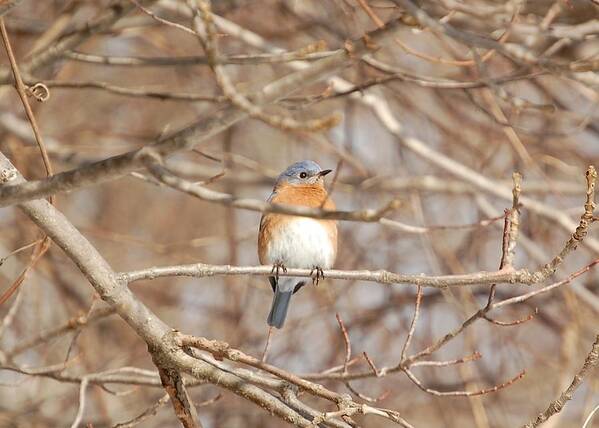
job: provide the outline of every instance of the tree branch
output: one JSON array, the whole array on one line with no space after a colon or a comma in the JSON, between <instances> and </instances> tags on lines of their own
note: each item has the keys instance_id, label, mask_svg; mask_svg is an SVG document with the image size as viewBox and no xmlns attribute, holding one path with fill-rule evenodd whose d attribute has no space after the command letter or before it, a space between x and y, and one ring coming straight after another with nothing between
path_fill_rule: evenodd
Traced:
<instances>
[{"instance_id":1,"label":"tree branch","mask_svg":"<svg viewBox=\"0 0 599 428\"><path fill-rule=\"evenodd\" d=\"M577 372L568 388L561 394L559 398L551 403L545 411L539 414L535 420L526 424L521 428L533 428L538 426L547 420L552 416L561 411L565 405L572 397L577 388L578 388L588 374L599 365L599 335L597 335L593 344L591 350L587 356L581 369Z\"/></svg>"},{"instance_id":2,"label":"tree branch","mask_svg":"<svg viewBox=\"0 0 599 428\"><path fill-rule=\"evenodd\" d=\"M0 188L0 207L47 196L53 194L109 181L119 178L141 167L144 148L119 155L79 168L54 175L47 179L7 185ZM400 26L400 21L396 20L387 24L385 28L371 32L364 38L353 42L351 53L344 49L337 50L335 54L317 61L299 71L287 75L269 84L251 97L252 102L259 106L274 102L302 88L324 79L369 52L373 44L381 41ZM189 150L199 143L223 131L233 124L247 117L246 113L232 106L228 106L206 119L201 120L166 137L162 138L150 147L162 156L167 156L181 150Z\"/></svg>"}]
</instances>

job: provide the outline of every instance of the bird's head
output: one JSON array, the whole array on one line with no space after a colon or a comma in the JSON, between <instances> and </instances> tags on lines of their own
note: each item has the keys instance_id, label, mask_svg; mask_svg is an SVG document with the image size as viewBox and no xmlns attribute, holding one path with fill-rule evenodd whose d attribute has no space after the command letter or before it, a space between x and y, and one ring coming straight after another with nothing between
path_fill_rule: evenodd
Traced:
<instances>
[{"instance_id":1,"label":"bird's head","mask_svg":"<svg viewBox=\"0 0 599 428\"><path fill-rule=\"evenodd\" d=\"M318 185L322 186L324 183L323 177L333 170L329 169L323 170L316 162L309 160L305 160L303 161L297 162L291 165L282 173L278 177L275 187L283 185L302 186Z\"/></svg>"}]
</instances>

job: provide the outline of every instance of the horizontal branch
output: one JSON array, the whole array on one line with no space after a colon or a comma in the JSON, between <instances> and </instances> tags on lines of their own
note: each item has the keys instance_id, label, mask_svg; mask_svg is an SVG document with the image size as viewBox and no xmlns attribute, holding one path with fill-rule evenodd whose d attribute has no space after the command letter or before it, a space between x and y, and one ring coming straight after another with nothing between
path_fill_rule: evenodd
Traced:
<instances>
[{"instance_id":1,"label":"horizontal branch","mask_svg":"<svg viewBox=\"0 0 599 428\"><path fill-rule=\"evenodd\" d=\"M153 67L160 66L174 66L205 65L209 64L208 58L204 56L160 57L135 57L102 55L92 54L75 51L66 51L63 56L69 59L82 62L114 66L149 66ZM235 64L239 65L258 64L269 64L302 60L309 61L313 61L328 57L336 53L336 51L319 51L320 46L316 46L312 48L308 47L297 51L272 54L228 55L222 55L217 58L219 64Z\"/></svg>"},{"instance_id":2,"label":"horizontal branch","mask_svg":"<svg viewBox=\"0 0 599 428\"><path fill-rule=\"evenodd\" d=\"M587 184L587 190L583 213L578 226L559 253L549 262L534 272L524 269L515 270L512 266L508 265L497 271L484 271L467 274L432 276L393 273L385 270L372 271L368 270L355 270L351 271L331 270L324 271L325 277L335 279L358 280L368 281L386 284L408 284L438 288L444 288L452 286L459 286L504 283L529 285L542 282L551 276L570 253L575 250L578 244L583 242L593 221L595 205L594 197L597 174L594 166L589 166L586 174ZM211 265L199 263L195 264L161 267L154 267L139 271L120 273L119 278L124 282L132 282L145 279L154 279L160 277L180 276L203 277L222 275L254 275L265 276L272 275L272 270L270 266L262 266L246 267L226 265ZM309 277L313 274L309 269L290 269L278 274L282 276ZM157 164L149 164L149 169L160 168L156 173L161 180L165 169ZM220 193L196 186L204 193ZM173 183L180 184L178 178L174 176ZM171 179L170 175L166 178Z\"/></svg>"},{"instance_id":3,"label":"horizontal branch","mask_svg":"<svg viewBox=\"0 0 599 428\"><path fill-rule=\"evenodd\" d=\"M122 96L151 98L163 101L163 100L193 102L202 102L221 103L226 101L226 98L222 96L214 96L188 92L177 92L170 90L163 90L163 91L141 87L124 87L100 81L71 81L47 80L42 82L47 88L58 89L82 89L101 90L113 94ZM40 80L30 77L25 81L32 86Z\"/></svg>"},{"instance_id":4,"label":"horizontal branch","mask_svg":"<svg viewBox=\"0 0 599 428\"><path fill-rule=\"evenodd\" d=\"M396 273L385 270L324 270L324 277L330 279L357 280L387 284L408 284L436 288L440 288L499 283L530 285L537 282L535 274L525 269L516 270L511 269L496 271L481 271L468 274L430 276L420 274L406 274ZM237 275L266 276L272 275L272 266L246 266L214 265L199 263L195 264L147 268L141 270L119 273L119 279L129 283L142 280L150 280L165 277L181 276L194 277L233 276ZM279 276L306 277L311 277L311 269L302 269L288 268L286 272L279 271Z\"/></svg>"},{"instance_id":5,"label":"horizontal branch","mask_svg":"<svg viewBox=\"0 0 599 428\"><path fill-rule=\"evenodd\" d=\"M399 144L429 162L461 180L459 192L471 185L477 191L482 191L506 200L512 201L512 192L510 188L449 157L442 153L431 149L434 145L420 139L405 136L404 126L396 116L385 98L373 92L361 93L352 93L352 99L370 108L390 134L397 138ZM523 207L551 221L556 222L563 230L570 231L576 228L576 224L567 213L538 200L527 197L523 197L519 199ZM273 47L262 37L232 22L222 18L214 19L221 30L230 34L234 34L245 42L256 48L279 53L280 48ZM332 77L328 82L335 93L351 90L355 85L340 77ZM595 252L599 252L599 241L590 237L584 241L586 246ZM297 69L307 65L295 62L288 65ZM451 184L450 180L441 185L445 189ZM449 191L454 191L455 187L451 187ZM415 8L414 4L406 0L401 1L407 1Z\"/></svg>"},{"instance_id":6,"label":"horizontal branch","mask_svg":"<svg viewBox=\"0 0 599 428\"><path fill-rule=\"evenodd\" d=\"M215 191L181 178L172 173L162 165L162 159L154 152L147 150L144 154L144 163L155 178L168 186L206 201L215 202L238 208L265 213L267 212L302 216L306 217L352 221L373 222L379 221L384 215L399 207L399 200L393 200L376 210L372 209L352 211L336 211L295 205L275 204L255 199L243 198L237 198L231 194Z\"/></svg>"}]
</instances>

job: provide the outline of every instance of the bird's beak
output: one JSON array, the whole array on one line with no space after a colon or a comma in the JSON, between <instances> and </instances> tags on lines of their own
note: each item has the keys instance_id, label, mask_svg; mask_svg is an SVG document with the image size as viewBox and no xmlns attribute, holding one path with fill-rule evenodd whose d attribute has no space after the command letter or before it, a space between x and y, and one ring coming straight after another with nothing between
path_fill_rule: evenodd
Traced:
<instances>
[{"instance_id":1,"label":"bird's beak","mask_svg":"<svg viewBox=\"0 0 599 428\"><path fill-rule=\"evenodd\" d=\"M318 173L319 176L322 177L330 173L331 171L332 173L332 169L325 169L327 170L323 170Z\"/></svg>"}]
</instances>

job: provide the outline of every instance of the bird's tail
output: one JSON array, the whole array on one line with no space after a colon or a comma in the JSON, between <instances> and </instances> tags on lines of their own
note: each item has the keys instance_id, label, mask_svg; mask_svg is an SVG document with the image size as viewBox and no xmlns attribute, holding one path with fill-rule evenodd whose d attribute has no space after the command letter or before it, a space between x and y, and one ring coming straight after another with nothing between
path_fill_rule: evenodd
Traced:
<instances>
[{"instance_id":1,"label":"bird's tail","mask_svg":"<svg viewBox=\"0 0 599 428\"><path fill-rule=\"evenodd\" d=\"M267 322L269 326L273 326L280 329L283 325L286 318L289 305L293 290L286 291L282 291L277 287L273 297L273 299L269 315L268 314Z\"/></svg>"}]
</instances>

